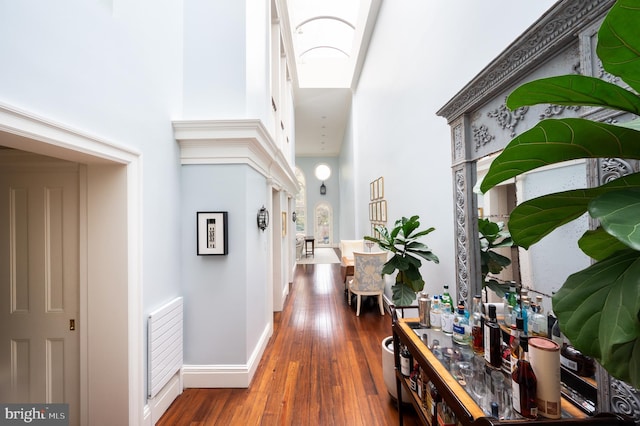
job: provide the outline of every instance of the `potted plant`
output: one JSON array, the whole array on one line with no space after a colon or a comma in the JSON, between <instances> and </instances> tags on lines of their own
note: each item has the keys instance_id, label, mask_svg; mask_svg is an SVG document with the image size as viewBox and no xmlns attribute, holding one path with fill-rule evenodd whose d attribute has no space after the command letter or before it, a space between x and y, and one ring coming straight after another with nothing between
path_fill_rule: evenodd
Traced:
<instances>
[{"instance_id":1,"label":"potted plant","mask_svg":"<svg viewBox=\"0 0 640 426\"><path fill-rule=\"evenodd\" d=\"M422 291L425 283L420 272L420 268L422 264L421 259L439 263L438 257L424 244L418 241L418 239L434 231L433 227L423 230L417 230L420 226L419 216L415 215L410 218L403 217L395 222L394 227L390 230L383 226L375 227L381 238L365 236L364 239L378 244L381 249L391 252L393 256L383 265L382 275L389 275L397 271L395 283L392 287L392 299L394 304L398 306L409 306L416 298L416 294Z\"/></svg>"},{"instance_id":2,"label":"potted plant","mask_svg":"<svg viewBox=\"0 0 640 426\"><path fill-rule=\"evenodd\" d=\"M510 216L509 229L515 242L526 249L560 226L587 213L600 224L596 229L585 233L578 241L579 248L595 261L587 268L570 275L551 301L562 331L578 350L595 358L612 376L640 388L640 236L640 173L632 173L599 186L545 195L519 204ZM541 104L593 106L640 115L640 66L640 33L636 30L640 22L640 10L634 0L619 0L609 10L598 32L597 54L606 72L621 79L631 90L597 78L579 75L565 75L533 81L520 86L508 97L507 106L512 110L523 106ZM542 166L580 158L607 158L640 159L640 123L638 119L622 124L611 124L576 118L544 120L515 138L494 161L480 188L484 192L501 182Z\"/></svg>"},{"instance_id":3,"label":"potted plant","mask_svg":"<svg viewBox=\"0 0 640 426\"><path fill-rule=\"evenodd\" d=\"M495 251L495 249L503 247L512 247L514 244L509 231L504 230L504 222L493 222L487 218L479 218L478 223L480 250L480 257L482 284L483 289L487 287L492 290L500 297L504 297L506 284L505 284L489 274L498 274L511 264L511 260Z\"/></svg>"}]
</instances>

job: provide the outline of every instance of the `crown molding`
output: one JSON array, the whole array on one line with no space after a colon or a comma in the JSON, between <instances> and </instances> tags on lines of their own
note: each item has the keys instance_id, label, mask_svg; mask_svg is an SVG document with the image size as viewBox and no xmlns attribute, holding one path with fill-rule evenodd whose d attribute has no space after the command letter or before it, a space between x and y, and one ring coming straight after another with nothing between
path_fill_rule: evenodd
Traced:
<instances>
[{"instance_id":1,"label":"crown molding","mask_svg":"<svg viewBox=\"0 0 640 426\"><path fill-rule=\"evenodd\" d=\"M256 119L240 119L238 120L195 120L173 121L174 135L180 146L180 157L182 165L199 164L244 164L251 167L278 186L293 194L297 193L298 186L294 171L282 152L276 145L262 122Z\"/></svg>"}]
</instances>

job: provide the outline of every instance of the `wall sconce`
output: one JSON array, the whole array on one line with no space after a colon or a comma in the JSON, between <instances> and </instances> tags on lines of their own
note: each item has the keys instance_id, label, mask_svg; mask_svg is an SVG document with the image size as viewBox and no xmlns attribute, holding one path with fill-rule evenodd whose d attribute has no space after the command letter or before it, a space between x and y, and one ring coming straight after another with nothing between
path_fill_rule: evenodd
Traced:
<instances>
[{"instance_id":1,"label":"wall sconce","mask_svg":"<svg viewBox=\"0 0 640 426\"><path fill-rule=\"evenodd\" d=\"M297 216L296 212L294 212L296 211L292 212L292 221L295 222L296 222Z\"/></svg>"},{"instance_id":2,"label":"wall sconce","mask_svg":"<svg viewBox=\"0 0 640 426\"><path fill-rule=\"evenodd\" d=\"M267 209L263 206L262 206L257 215L257 224L259 229L263 231L266 229L269 223L269 213Z\"/></svg>"},{"instance_id":3,"label":"wall sconce","mask_svg":"<svg viewBox=\"0 0 640 426\"><path fill-rule=\"evenodd\" d=\"M323 182L320 187L320 193L321 195L325 195L326 193L326 187L324 183L325 182Z\"/></svg>"}]
</instances>

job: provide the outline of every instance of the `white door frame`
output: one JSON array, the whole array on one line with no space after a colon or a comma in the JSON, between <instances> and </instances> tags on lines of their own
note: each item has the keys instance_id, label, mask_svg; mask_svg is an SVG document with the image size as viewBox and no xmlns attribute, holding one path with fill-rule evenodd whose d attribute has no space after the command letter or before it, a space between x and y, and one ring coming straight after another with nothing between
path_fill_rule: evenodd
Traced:
<instances>
[{"instance_id":1,"label":"white door frame","mask_svg":"<svg viewBox=\"0 0 640 426\"><path fill-rule=\"evenodd\" d=\"M78 328L80 335L80 424L142 424L144 416L144 341L142 316L141 219L141 161L139 152L84 133L5 104L0 104L0 145L83 164L80 177L80 311ZM119 229L105 229L102 217L113 217L114 213L122 221Z\"/></svg>"}]
</instances>

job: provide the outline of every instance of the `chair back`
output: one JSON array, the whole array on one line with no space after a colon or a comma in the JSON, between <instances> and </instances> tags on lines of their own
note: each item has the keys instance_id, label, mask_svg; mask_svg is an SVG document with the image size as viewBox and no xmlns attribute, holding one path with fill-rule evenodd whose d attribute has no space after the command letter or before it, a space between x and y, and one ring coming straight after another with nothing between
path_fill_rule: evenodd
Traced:
<instances>
[{"instance_id":1,"label":"chair back","mask_svg":"<svg viewBox=\"0 0 640 426\"><path fill-rule=\"evenodd\" d=\"M354 290L365 291L380 291L384 290L385 279L382 275L383 266L387 260L387 252L373 252L369 253L361 252L354 252L354 281L353 279Z\"/></svg>"}]
</instances>

